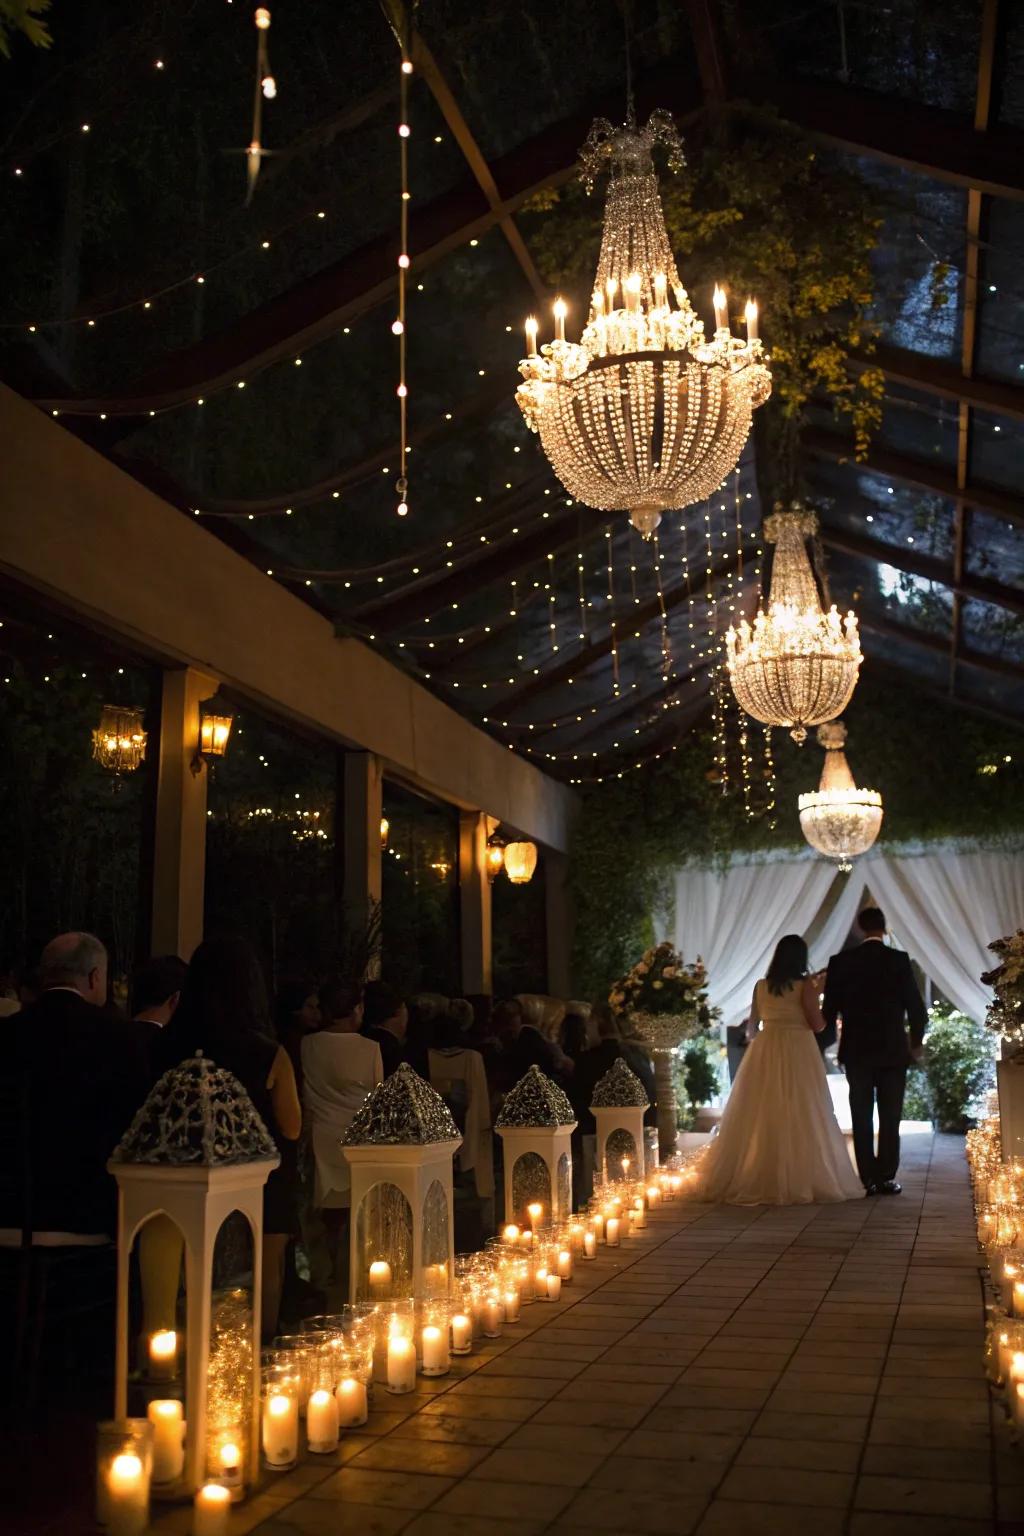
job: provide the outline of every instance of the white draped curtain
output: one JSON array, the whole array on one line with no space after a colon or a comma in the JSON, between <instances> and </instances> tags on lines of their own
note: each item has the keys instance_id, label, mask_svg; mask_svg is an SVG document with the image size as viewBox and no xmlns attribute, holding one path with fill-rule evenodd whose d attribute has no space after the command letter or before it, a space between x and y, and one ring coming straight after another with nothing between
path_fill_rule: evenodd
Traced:
<instances>
[{"instance_id":1,"label":"white draped curtain","mask_svg":"<svg viewBox=\"0 0 1024 1536\"><path fill-rule=\"evenodd\" d=\"M702 955L708 970L710 999L730 1025L747 1016L755 982L763 975L776 941L786 933L801 933L809 937L812 969L821 968L843 945L868 892L883 909L896 939L958 1009L980 1020L991 996L978 978L995 960L987 951L989 941L1024 926L1024 858L1020 852L940 850L927 853L877 852L856 864L851 874L842 876L823 860L805 857L754 863L736 862L724 870L686 867L676 875L674 943L687 960ZM833 904L827 907L835 880L842 882Z\"/></svg>"}]
</instances>

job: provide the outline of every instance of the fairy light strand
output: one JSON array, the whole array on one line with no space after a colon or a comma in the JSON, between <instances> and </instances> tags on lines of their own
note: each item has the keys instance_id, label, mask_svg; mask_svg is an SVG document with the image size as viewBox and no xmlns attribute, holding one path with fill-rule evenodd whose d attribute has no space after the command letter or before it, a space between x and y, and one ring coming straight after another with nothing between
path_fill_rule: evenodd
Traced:
<instances>
[{"instance_id":1,"label":"fairy light strand","mask_svg":"<svg viewBox=\"0 0 1024 1536\"><path fill-rule=\"evenodd\" d=\"M407 373L407 279L410 267L408 232L409 187L408 144L411 133L409 118L409 80L413 72L407 29L401 40L400 87L400 119L398 130L400 153L400 250L397 262L398 272L398 315L391 328L398 338L398 364L399 380L396 392L399 404L399 475L394 487L398 498L396 513L400 518L408 515L408 424L407 401L408 394Z\"/></svg>"},{"instance_id":2,"label":"fairy light strand","mask_svg":"<svg viewBox=\"0 0 1024 1536\"><path fill-rule=\"evenodd\" d=\"M613 694L616 699L620 696L620 672L614 601L613 542L610 524L605 530L605 535L607 550L607 598L609 614L609 629L613 679Z\"/></svg>"}]
</instances>

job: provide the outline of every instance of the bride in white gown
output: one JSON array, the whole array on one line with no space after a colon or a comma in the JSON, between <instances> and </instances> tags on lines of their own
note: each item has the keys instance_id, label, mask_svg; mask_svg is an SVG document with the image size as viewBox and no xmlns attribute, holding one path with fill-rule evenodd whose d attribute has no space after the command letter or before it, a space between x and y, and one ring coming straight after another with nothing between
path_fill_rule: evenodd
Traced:
<instances>
[{"instance_id":1,"label":"bride in white gown","mask_svg":"<svg viewBox=\"0 0 1024 1536\"><path fill-rule=\"evenodd\" d=\"M802 937L790 934L779 941L765 979L756 983L747 1035L761 1022L764 1027L751 1040L731 1090L717 1138L712 1141L698 1168L697 1198L705 1201L745 1205L780 1205L839 1202L864 1195L833 1111L822 1057L814 1035L825 1027L815 982L807 975L808 949Z\"/></svg>"}]
</instances>

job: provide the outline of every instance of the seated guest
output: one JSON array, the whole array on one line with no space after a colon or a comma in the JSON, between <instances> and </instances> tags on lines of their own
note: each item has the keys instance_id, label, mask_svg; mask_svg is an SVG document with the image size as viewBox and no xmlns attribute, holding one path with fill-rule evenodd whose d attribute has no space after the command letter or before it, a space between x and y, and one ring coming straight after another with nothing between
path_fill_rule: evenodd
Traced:
<instances>
[{"instance_id":1,"label":"seated guest","mask_svg":"<svg viewBox=\"0 0 1024 1536\"><path fill-rule=\"evenodd\" d=\"M363 1000L363 1020L361 1032L364 1037L377 1043L380 1048L384 1077L390 1077L405 1058L405 1044L409 1022L409 1010L397 991L382 981L374 980L366 984Z\"/></svg>"},{"instance_id":2,"label":"seated guest","mask_svg":"<svg viewBox=\"0 0 1024 1536\"><path fill-rule=\"evenodd\" d=\"M319 1029L322 1019L318 992L316 986L307 980L300 979L283 983L278 995L275 1010L275 1026L277 1037L287 1052L292 1063L300 1096L302 1095L301 1058L301 1046L304 1038Z\"/></svg>"},{"instance_id":3,"label":"seated guest","mask_svg":"<svg viewBox=\"0 0 1024 1536\"><path fill-rule=\"evenodd\" d=\"M505 1091L510 1088L534 1065L558 1083L566 1082L572 1073L572 1064L559 1047L534 1027L525 1022L522 1006L516 998L497 1004L493 1014L493 1023L501 1045L503 1076L509 1078Z\"/></svg>"},{"instance_id":4,"label":"seated guest","mask_svg":"<svg viewBox=\"0 0 1024 1536\"><path fill-rule=\"evenodd\" d=\"M159 1052L166 1065L174 1065L201 1050L206 1057L238 1078L277 1146L282 1162L270 1174L264 1189L262 1316L264 1338L276 1334L288 1242L298 1231L298 1189L294 1146L301 1132L302 1118L293 1069L288 1055L274 1036L264 976L254 951L242 937L226 936L204 940L192 956L177 1011L157 1042Z\"/></svg>"},{"instance_id":5,"label":"seated guest","mask_svg":"<svg viewBox=\"0 0 1024 1536\"><path fill-rule=\"evenodd\" d=\"M43 952L38 981L40 995L19 1014L17 1027L10 1028L1 1071L22 1081L28 1123L19 1129L26 1140L31 1173L30 1212L24 1213L15 1181L4 1179L0 1196L0 1243L20 1244L20 1226L28 1213L36 1242L49 1246L100 1242L116 1233L117 1191L105 1164L145 1098L149 1083L140 1032L126 1020L104 1013L108 987L108 957L104 945L90 933L69 932L52 939Z\"/></svg>"},{"instance_id":6,"label":"seated guest","mask_svg":"<svg viewBox=\"0 0 1024 1536\"><path fill-rule=\"evenodd\" d=\"M170 1023L178 1004L187 969L185 962L175 955L154 957L138 968L133 977L131 986L132 1016L135 1023L144 1025L143 1038L149 1043Z\"/></svg>"},{"instance_id":7,"label":"seated guest","mask_svg":"<svg viewBox=\"0 0 1024 1536\"><path fill-rule=\"evenodd\" d=\"M311 1253L312 1280L319 1286L331 1286L340 1293L347 1270L344 1242L351 1187L350 1169L340 1142L372 1088L384 1081L380 1046L360 1033L363 1015L363 986L339 978L327 982L320 988L321 1029L304 1037L301 1050L304 1088L304 1109L314 1172L312 1207L321 1213L329 1250Z\"/></svg>"},{"instance_id":8,"label":"seated guest","mask_svg":"<svg viewBox=\"0 0 1024 1536\"><path fill-rule=\"evenodd\" d=\"M454 998L449 1001L447 1017L454 1022L464 1040L468 1045L468 1037L473 1029L475 1022L474 1010L471 1002L465 998Z\"/></svg>"},{"instance_id":9,"label":"seated guest","mask_svg":"<svg viewBox=\"0 0 1024 1536\"><path fill-rule=\"evenodd\" d=\"M560 1043L563 1051L576 1066L581 1056L587 1051L589 1044L589 1036L587 1020L583 1015L571 1012L565 1014L560 1027Z\"/></svg>"}]
</instances>

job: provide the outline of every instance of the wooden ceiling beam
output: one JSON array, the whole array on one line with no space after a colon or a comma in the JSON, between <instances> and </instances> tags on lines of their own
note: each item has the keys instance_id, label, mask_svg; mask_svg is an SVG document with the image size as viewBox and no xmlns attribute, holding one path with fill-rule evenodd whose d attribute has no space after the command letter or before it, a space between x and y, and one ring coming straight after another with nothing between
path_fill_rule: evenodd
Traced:
<instances>
[{"instance_id":1,"label":"wooden ceiling beam","mask_svg":"<svg viewBox=\"0 0 1024 1536\"><path fill-rule=\"evenodd\" d=\"M1024 617L1024 589L1014 588L990 579L963 574L958 581L951 563L926 554L823 524L821 528L821 538L826 547L841 553L870 560L946 586L962 599L980 601L992 604Z\"/></svg>"}]
</instances>

